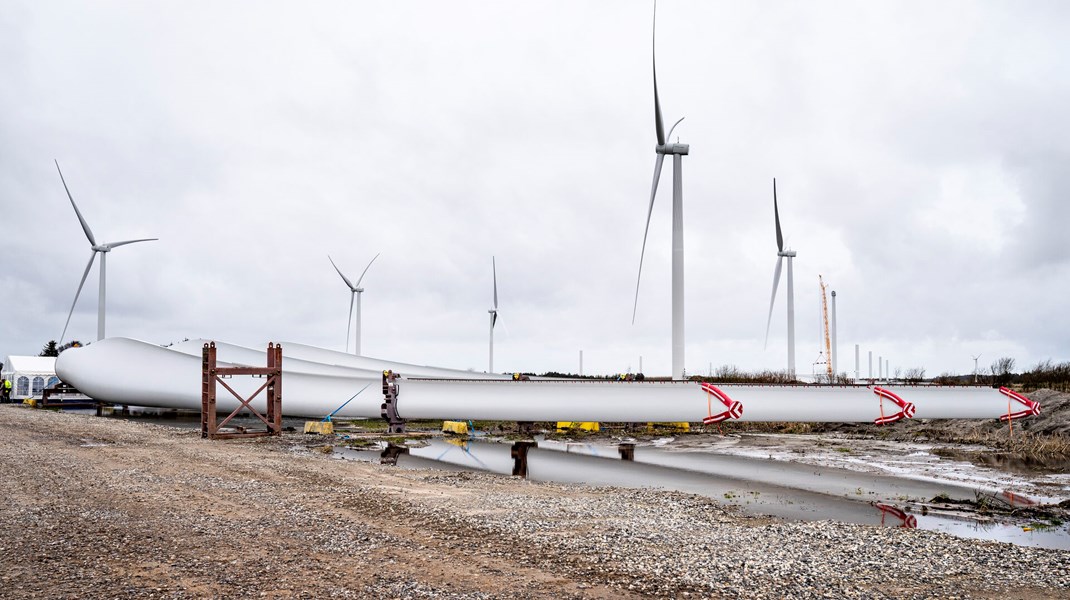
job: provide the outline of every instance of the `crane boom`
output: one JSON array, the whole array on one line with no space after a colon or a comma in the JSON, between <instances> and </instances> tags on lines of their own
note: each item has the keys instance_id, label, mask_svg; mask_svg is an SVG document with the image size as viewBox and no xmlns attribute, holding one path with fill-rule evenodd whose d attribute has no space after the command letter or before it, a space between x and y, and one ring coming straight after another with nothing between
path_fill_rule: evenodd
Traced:
<instances>
[{"instance_id":1,"label":"crane boom","mask_svg":"<svg viewBox=\"0 0 1070 600\"><path fill-rule=\"evenodd\" d=\"M831 359L831 350L830 331L826 290L827 286L824 284L822 276L819 273L819 283L821 288L822 298L823 332L826 361L826 368L830 384L834 376Z\"/></svg>"}]
</instances>

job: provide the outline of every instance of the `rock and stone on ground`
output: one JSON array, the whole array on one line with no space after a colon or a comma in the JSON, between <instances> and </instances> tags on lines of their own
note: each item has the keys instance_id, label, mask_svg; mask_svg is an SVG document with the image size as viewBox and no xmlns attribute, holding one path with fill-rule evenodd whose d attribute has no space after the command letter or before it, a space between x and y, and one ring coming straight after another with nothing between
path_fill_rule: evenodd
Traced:
<instances>
[{"instance_id":1,"label":"rock and stone on ground","mask_svg":"<svg viewBox=\"0 0 1070 600\"><path fill-rule=\"evenodd\" d=\"M665 492L554 485L482 474L406 471L374 464L338 460L305 449L302 436L223 441L202 440L196 431L0 405L0 598L550 598L707 597L740 598L897 597L1070 598L1070 552L956 538L939 533L830 523L793 523L741 515L704 498Z\"/></svg>"}]
</instances>

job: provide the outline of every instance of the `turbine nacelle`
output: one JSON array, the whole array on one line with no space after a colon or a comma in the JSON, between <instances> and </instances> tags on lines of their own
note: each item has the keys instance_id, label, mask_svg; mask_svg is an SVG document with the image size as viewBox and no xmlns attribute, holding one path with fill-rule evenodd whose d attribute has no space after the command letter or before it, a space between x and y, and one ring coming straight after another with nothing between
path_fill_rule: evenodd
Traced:
<instances>
[{"instance_id":1,"label":"turbine nacelle","mask_svg":"<svg viewBox=\"0 0 1070 600\"><path fill-rule=\"evenodd\" d=\"M675 144L665 144L656 146L655 150L657 154L666 155L689 155L689 145L677 143Z\"/></svg>"},{"instance_id":2,"label":"turbine nacelle","mask_svg":"<svg viewBox=\"0 0 1070 600\"><path fill-rule=\"evenodd\" d=\"M785 257L792 258L796 257L797 255L796 251L792 250L787 250L783 251L777 252L777 256L781 257Z\"/></svg>"}]
</instances>

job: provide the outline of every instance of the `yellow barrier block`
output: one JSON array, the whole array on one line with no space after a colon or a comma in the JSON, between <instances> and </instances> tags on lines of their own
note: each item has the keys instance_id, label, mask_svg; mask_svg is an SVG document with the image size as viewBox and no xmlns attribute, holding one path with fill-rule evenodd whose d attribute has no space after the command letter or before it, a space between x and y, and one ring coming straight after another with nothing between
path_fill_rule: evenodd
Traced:
<instances>
[{"instance_id":1,"label":"yellow barrier block","mask_svg":"<svg viewBox=\"0 0 1070 600\"><path fill-rule=\"evenodd\" d=\"M557 432L563 432L572 430L589 431L596 432L600 430L600 424L597 422L557 422Z\"/></svg>"},{"instance_id":2,"label":"yellow barrier block","mask_svg":"<svg viewBox=\"0 0 1070 600\"><path fill-rule=\"evenodd\" d=\"M304 429L304 434L311 434L330 435L334 433L333 426L333 422L327 421L306 421Z\"/></svg>"},{"instance_id":3,"label":"yellow barrier block","mask_svg":"<svg viewBox=\"0 0 1070 600\"><path fill-rule=\"evenodd\" d=\"M690 426L689 422L669 422L665 423L648 423L648 431L661 430L670 430L674 431L687 432L690 430Z\"/></svg>"},{"instance_id":4,"label":"yellow barrier block","mask_svg":"<svg viewBox=\"0 0 1070 600\"><path fill-rule=\"evenodd\" d=\"M461 435L468 435L468 427L467 422L461 421L444 421L442 425L442 433L451 433Z\"/></svg>"}]
</instances>

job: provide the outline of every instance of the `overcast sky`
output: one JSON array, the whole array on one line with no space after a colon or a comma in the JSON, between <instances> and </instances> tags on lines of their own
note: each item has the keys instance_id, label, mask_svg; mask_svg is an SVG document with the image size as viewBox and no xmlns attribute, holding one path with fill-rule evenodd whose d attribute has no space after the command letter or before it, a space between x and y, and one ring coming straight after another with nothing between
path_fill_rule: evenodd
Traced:
<instances>
[{"instance_id":1,"label":"overcast sky","mask_svg":"<svg viewBox=\"0 0 1070 600\"><path fill-rule=\"evenodd\" d=\"M108 334L164 344L197 336L253 346L280 339L343 350L350 293L328 262L328 253L352 279L381 251L365 278L363 344L365 355L416 363L485 370L492 255L497 257L500 313L495 339L496 371L576 371L581 348L587 373L635 370L667 375L670 369L671 171L667 166L653 214L636 324L631 324L632 302L655 154L651 60L651 2L6 2L0 13L0 355L34 353L59 336L90 251L52 162L58 159L72 193L99 242L158 236L160 241L118 248L108 256ZM882 356L896 367L965 373L1007 355L1027 368L1040 359L1070 360L1070 239L1070 125L1070 4L1063 2L719 2L664 0L658 6L659 87L666 125L686 115L675 135L692 150L684 160L687 372L731 363L745 369L783 369L786 364L785 286L782 282L767 350L763 343L776 251L770 181L776 176L783 229L795 259L798 372L809 373L820 350L820 273L837 293L841 371L854 371L853 345ZM95 266L75 310L67 338L94 340L96 335L97 271Z\"/></svg>"}]
</instances>

